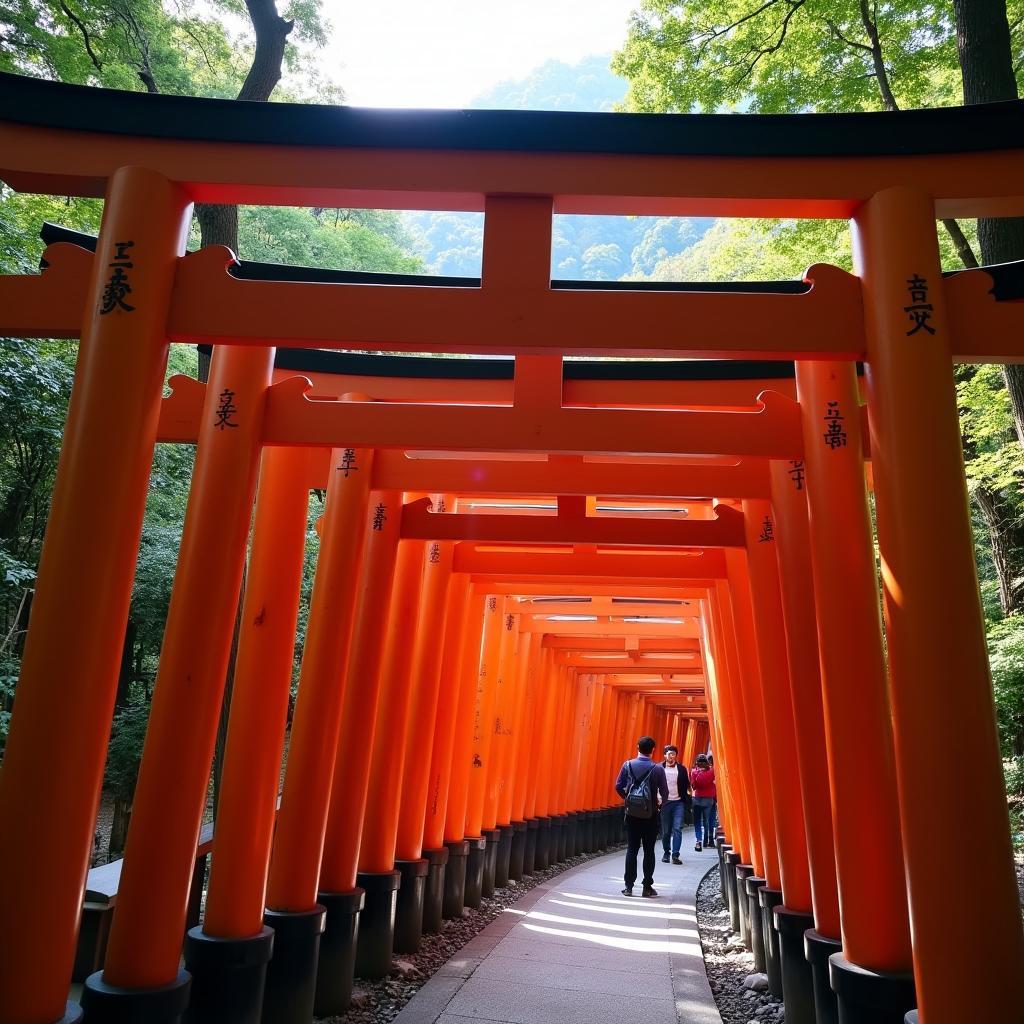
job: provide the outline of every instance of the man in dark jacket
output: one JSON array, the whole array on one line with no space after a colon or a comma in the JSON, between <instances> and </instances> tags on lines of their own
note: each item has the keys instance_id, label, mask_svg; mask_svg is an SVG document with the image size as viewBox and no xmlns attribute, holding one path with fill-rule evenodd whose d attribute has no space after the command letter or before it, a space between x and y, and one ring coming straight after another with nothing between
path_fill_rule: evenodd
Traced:
<instances>
[{"instance_id":1,"label":"man in dark jacket","mask_svg":"<svg viewBox=\"0 0 1024 1024\"><path fill-rule=\"evenodd\" d=\"M632 896L637 873L637 860L639 849L643 846L643 896L650 898L658 896L652 885L655 865L655 847L658 835L660 816L659 804L663 804L668 800L669 792L664 769L650 758L657 744L651 736L643 736L638 741L638 756L623 763L614 787L624 801L631 788L647 779L651 796L651 817L637 817L626 813L625 820L627 839L623 895Z\"/></svg>"}]
</instances>

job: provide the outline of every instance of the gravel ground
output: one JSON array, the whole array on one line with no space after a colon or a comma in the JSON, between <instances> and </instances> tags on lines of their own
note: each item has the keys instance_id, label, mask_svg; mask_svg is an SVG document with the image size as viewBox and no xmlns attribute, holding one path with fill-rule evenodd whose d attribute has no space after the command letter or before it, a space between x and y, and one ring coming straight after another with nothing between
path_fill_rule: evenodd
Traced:
<instances>
[{"instance_id":1,"label":"gravel ground","mask_svg":"<svg viewBox=\"0 0 1024 1024\"><path fill-rule=\"evenodd\" d=\"M496 891L493 897L483 899L479 910L465 909L463 918L446 921L438 934L424 936L419 953L395 958L393 970L389 977L375 981L356 979L352 1006L344 1015L315 1019L325 1024L385 1024L393 1019L430 976L446 963L466 943L488 924L535 886L593 858L607 855L607 850L599 853L574 857Z\"/></svg>"},{"instance_id":2,"label":"gravel ground","mask_svg":"<svg viewBox=\"0 0 1024 1024\"><path fill-rule=\"evenodd\" d=\"M724 1024L784 1024L784 1005L768 992L756 992L744 987L744 981L753 971L753 955L746 950L738 936L731 933L729 925L729 915L723 900L718 870L711 870L700 884L697 894L697 921L710 985Z\"/></svg>"}]
</instances>

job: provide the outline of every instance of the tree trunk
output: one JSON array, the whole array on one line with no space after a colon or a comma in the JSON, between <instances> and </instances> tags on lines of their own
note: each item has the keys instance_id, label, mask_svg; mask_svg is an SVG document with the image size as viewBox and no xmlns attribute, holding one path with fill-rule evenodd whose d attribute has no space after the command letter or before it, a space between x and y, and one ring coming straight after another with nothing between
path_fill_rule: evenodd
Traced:
<instances>
[{"instance_id":1,"label":"tree trunk","mask_svg":"<svg viewBox=\"0 0 1024 1024\"><path fill-rule=\"evenodd\" d=\"M964 100L966 104L986 103L1018 99L1018 95L1005 0L953 0L957 29L957 42L962 75ZM983 264L995 264L1024 258L1024 221L1020 218L985 218L978 221L979 243ZM1013 365L1002 368L1011 402L1017 436L1024 445L1024 367Z\"/></svg>"},{"instance_id":2,"label":"tree trunk","mask_svg":"<svg viewBox=\"0 0 1024 1024\"><path fill-rule=\"evenodd\" d=\"M122 855L124 850L127 833L131 815L131 802L119 795L114 796L112 825L109 844L109 859L113 860Z\"/></svg>"},{"instance_id":3,"label":"tree trunk","mask_svg":"<svg viewBox=\"0 0 1024 1024\"><path fill-rule=\"evenodd\" d=\"M137 627L130 615L127 624L121 659L115 703L115 713L125 707L128 701L133 672L133 663L137 631Z\"/></svg>"},{"instance_id":4,"label":"tree trunk","mask_svg":"<svg viewBox=\"0 0 1024 1024\"><path fill-rule=\"evenodd\" d=\"M1012 516L1004 506L998 494L983 485L976 485L971 492L986 525L990 541L993 561L998 581L1000 603L1003 614L1007 616L1018 610L1019 604L1013 585L1016 574L1014 552Z\"/></svg>"}]
</instances>

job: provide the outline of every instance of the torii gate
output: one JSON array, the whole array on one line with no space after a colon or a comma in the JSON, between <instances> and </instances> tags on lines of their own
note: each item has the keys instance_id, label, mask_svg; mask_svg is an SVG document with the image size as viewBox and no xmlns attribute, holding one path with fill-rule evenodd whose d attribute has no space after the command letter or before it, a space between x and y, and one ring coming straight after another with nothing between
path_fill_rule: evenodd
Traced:
<instances>
[{"instance_id":1,"label":"torii gate","mask_svg":"<svg viewBox=\"0 0 1024 1024\"><path fill-rule=\"evenodd\" d=\"M105 970L91 977L83 997L87 1020L112 1020L128 1007L154 1021L175 1021L188 1004L191 975L178 969L189 886L258 475L261 481L239 652L239 674L279 679L289 662L310 480L328 478L322 545L290 755L269 870L285 686L268 706L235 692L215 863L204 924L185 951L195 981L191 1013L215 997L229 959L241 957L261 980L273 944L266 1019L309 1019L317 946L329 904L321 962L340 963L366 880L368 909L394 899L390 866L445 847L456 860L505 802L519 822L608 806L598 776L556 786L528 769L506 795L492 768L471 778L474 712L509 700L513 719L550 743L562 727L593 737L607 769L639 725L664 728L666 707L615 697L524 631L502 627L499 604L553 585L584 597L629 581L628 597L695 589L702 617L694 621L708 667L709 725L723 762L730 853L779 898L757 896L757 886L731 892L769 909L766 950L777 931L788 1016L808 1021L804 938L818 971L828 971L845 1020L898 1020L915 1003L925 1024L1021 1015L1017 976L1024 956L951 377L953 360L1010 362L1023 358L1024 308L999 293L997 270L941 277L935 217L1022 216L1021 105L857 115L606 117L512 112L395 112L238 103L110 92L0 76L0 177L13 189L106 198L95 254L67 242L49 246L43 274L0 278L0 333L81 339L80 356L0 789L0 877L17 881L0 907L0 934L18 936L0 958L0 1022L38 1023L80 1019L65 1003L153 446L159 438L199 445L181 555ZM793 288L648 287L550 282L551 213L851 218L856 240L856 274L813 266ZM185 254L192 202L480 209L486 216L481 280L428 284L352 277L348 281L250 277L221 248ZM432 803L366 829L366 776L330 790L336 751L381 731L351 680L369 680L375 707L383 679L411 715L433 702ZM515 355L514 378L317 391L319 381L274 378L274 349L377 349ZM567 514L545 518L403 508L402 493L730 498L742 513L742 545L711 546L730 511L713 520ZM623 363L612 380L572 378L563 355L796 360L796 395L720 393L712 403L677 383L637 379ZM985 841L973 854L970 910L944 894L963 866L934 808L935 779L951 804L972 807ZM215 346L209 383L177 381L171 398L161 398L169 342ZM882 652L864 454L870 454L886 612ZM902 844L863 841L879 806L898 807ZM413 645L388 625L407 623L422 594L434 631L417 628ZM800 803L788 799L779 762L791 749L799 766ZM528 731L495 745L502 768L522 758ZM343 969L316 997L321 1007L345 1001ZM948 771L952 750L972 752L970 780ZM396 452L472 452L480 459L408 459ZM478 683L503 667L523 676L521 687ZM866 414L861 409L854 362L865 364ZM30 855L12 838L25 829L36 838ZM983 926L987 941L964 944L963 935ZM695 455L738 464L687 466Z\"/></svg>"}]
</instances>

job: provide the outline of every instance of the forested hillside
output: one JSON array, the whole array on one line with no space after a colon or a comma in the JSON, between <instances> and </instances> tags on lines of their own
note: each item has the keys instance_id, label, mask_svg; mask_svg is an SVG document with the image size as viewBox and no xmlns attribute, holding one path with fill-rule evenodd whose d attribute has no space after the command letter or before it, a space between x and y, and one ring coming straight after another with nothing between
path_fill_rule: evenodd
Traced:
<instances>
[{"instance_id":1,"label":"forested hillside","mask_svg":"<svg viewBox=\"0 0 1024 1024\"><path fill-rule=\"evenodd\" d=\"M707 218L692 218L556 216L553 231L552 276L557 279L612 280L652 273L661 261L679 254L700 238L713 221ZM525 79L500 83L471 103L472 109L506 109L608 112L625 99L627 82L610 71L608 55L595 55L572 65L550 60ZM439 212L405 213L404 220L431 272L446 275L477 276L480 272L483 217L478 214Z\"/></svg>"}]
</instances>

